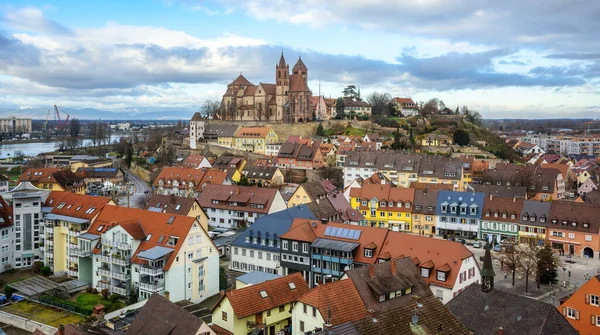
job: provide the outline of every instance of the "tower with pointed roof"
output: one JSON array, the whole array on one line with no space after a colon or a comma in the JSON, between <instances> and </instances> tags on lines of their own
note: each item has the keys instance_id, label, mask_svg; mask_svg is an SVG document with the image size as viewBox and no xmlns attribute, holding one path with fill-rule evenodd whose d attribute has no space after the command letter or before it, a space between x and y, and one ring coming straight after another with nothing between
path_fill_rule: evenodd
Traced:
<instances>
[{"instance_id":1,"label":"tower with pointed roof","mask_svg":"<svg viewBox=\"0 0 600 335\"><path fill-rule=\"evenodd\" d=\"M493 268L490 250L491 246L486 243L485 249L485 253L484 258L483 267L481 271L482 285L482 291L487 292L491 291L494 287L494 279L495 273Z\"/></svg>"},{"instance_id":2,"label":"tower with pointed roof","mask_svg":"<svg viewBox=\"0 0 600 335\"><path fill-rule=\"evenodd\" d=\"M276 66L276 115L274 116L276 120L282 120L283 114L283 106L287 101L287 96L289 89L289 66L286 62L282 51L279 63Z\"/></svg>"}]
</instances>

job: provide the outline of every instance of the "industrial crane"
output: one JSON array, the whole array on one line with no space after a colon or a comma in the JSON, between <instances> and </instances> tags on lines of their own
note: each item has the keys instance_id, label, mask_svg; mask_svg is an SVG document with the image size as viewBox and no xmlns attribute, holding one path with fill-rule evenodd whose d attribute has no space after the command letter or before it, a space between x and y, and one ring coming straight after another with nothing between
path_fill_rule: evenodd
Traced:
<instances>
[{"instance_id":1,"label":"industrial crane","mask_svg":"<svg viewBox=\"0 0 600 335\"><path fill-rule=\"evenodd\" d=\"M47 125L50 119L51 111L49 108L47 115L47 116L43 124L42 129L44 131L48 130L47 129Z\"/></svg>"},{"instance_id":2,"label":"industrial crane","mask_svg":"<svg viewBox=\"0 0 600 335\"><path fill-rule=\"evenodd\" d=\"M61 130L62 130L67 126L70 116L69 114L65 112L61 109L61 111L68 116L66 118L63 122L61 119L59 109L56 104L55 106L54 104L55 118L57 121L58 129Z\"/></svg>"}]
</instances>

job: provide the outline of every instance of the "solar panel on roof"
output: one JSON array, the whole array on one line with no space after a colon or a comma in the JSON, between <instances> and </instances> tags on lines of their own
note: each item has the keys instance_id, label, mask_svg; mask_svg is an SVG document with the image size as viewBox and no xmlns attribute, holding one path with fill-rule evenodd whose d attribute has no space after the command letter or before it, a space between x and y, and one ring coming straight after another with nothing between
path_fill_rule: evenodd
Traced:
<instances>
[{"instance_id":1,"label":"solar panel on roof","mask_svg":"<svg viewBox=\"0 0 600 335\"><path fill-rule=\"evenodd\" d=\"M327 227L325 232L324 234L325 236L329 236L331 232L331 228L333 227Z\"/></svg>"},{"instance_id":2,"label":"solar panel on roof","mask_svg":"<svg viewBox=\"0 0 600 335\"><path fill-rule=\"evenodd\" d=\"M343 232L342 237L345 238L349 238L349 236L352 232L348 229L344 229Z\"/></svg>"},{"instance_id":3,"label":"solar panel on roof","mask_svg":"<svg viewBox=\"0 0 600 335\"><path fill-rule=\"evenodd\" d=\"M358 240L360 239L361 231L359 230L355 230L354 232L354 236L352 237L354 240Z\"/></svg>"},{"instance_id":4,"label":"solar panel on roof","mask_svg":"<svg viewBox=\"0 0 600 335\"><path fill-rule=\"evenodd\" d=\"M330 236L336 236L338 229L337 227L332 227L330 234Z\"/></svg>"},{"instance_id":5,"label":"solar panel on roof","mask_svg":"<svg viewBox=\"0 0 600 335\"><path fill-rule=\"evenodd\" d=\"M344 231L343 227L342 229L338 229L338 231L337 231L335 236L338 237L342 237Z\"/></svg>"}]
</instances>

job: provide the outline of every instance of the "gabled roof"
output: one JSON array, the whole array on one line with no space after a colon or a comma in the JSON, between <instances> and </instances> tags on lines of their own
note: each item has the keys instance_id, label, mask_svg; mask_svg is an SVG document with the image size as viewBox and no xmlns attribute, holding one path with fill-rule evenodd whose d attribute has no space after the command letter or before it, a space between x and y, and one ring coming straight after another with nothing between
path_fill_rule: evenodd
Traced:
<instances>
[{"instance_id":1,"label":"gabled roof","mask_svg":"<svg viewBox=\"0 0 600 335\"><path fill-rule=\"evenodd\" d=\"M160 181L164 182L162 186L167 188L172 187L173 181L177 181L179 185L178 188L182 189L186 189L189 187L183 183L187 184L192 183L196 191L200 190L203 184L223 184L227 179L227 172L216 169L199 169L179 167L164 167L154 181L152 186L159 187L160 185Z\"/></svg>"},{"instance_id":2,"label":"gabled roof","mask_svg":"<svg viewBox=\"0 0 600 335\"><path fill-rule=\"evenodd\" d=\"M518 223L520 219L520 215L525 201L523 198L509 198L493 196L487 196L485 199L482 219L485 220L505 222ZM511 214L515 215L514 219L511 218ZM503 218L503 214L506 214L506 218ZM494 215L497 214L497 217Z\"/></svg>"},{"instance_id":3,"label":"gabled roof","mask_svg":"<svg viewBox=\"0 0 600 335\"><path fill-rule=\"evenodd\" d=\"M243 126L238 128L238 129L235 133L234 137L239 138L265 138L267 135L272 129L271 127L243 127Z\"/></svg>"},{"instance_id":4,"label":"gabled roof","mask_svg":"<svg viewBox=\"0 0 600 335\"><path fill-rule=\"evenodd\" d=\"M366 308L357 290L353 284L352 280L341 280L317 286L301 297L298 301L317 308L325 322L334 326L347 322L357 320L367 316Z\"/></svg>"},{"instance_id":5,"label":"gabled roof","mask_svg":"<svg viewBox=\"0 0 600 335\"><path fill-rule=\"evenodd\" d=\"M230 85L245 85L243 86L254 85L246 79L241 73Z\"/></svg>"},{"instance_id":6,"label":"gabled roof","mask_svg":"<svg viewBox=\"0 0 600 335\"><path fill-rule=\"evenodd\" d=\"M159 294L153 294L148 300L136 317L127 330L126 334L139 335L137 334L154 335L174 334L181 335L196 335L202 323L200 319Z\"/></svg>"},{"instance_id":7,"label":"gabled roof","mask_svg":"<svg viewBox=\"0 0 600 335\"><path fill-rule=\"evenodd\" d=\"M270 309L294 302L309 291L308 285L304 280L301 273L294 273L294 274L252 285L239 289L227 291L218 302L213 309L220 305L221 301L226 297L229 301L238 320ZM261 291L267 294L261 294Z\"/></svg>"},{"instance_id":8,"label":"gabled roof","mask_svg":"<svg viewBox=\"0 0 600 335\"><path fill-rule=\"evenodd\" d=\"M69 170L65 170L57 168L29 168L20 176L17 182L28 181L35 183L42 183L57 184L67 190L73 187L73 186L83 184L83 178L78 176Z\"/></svg>"},{"instance_id":9,"label":"gabled roof","mask_svg":"<svg viewBox=\"0 0 600 335\"><path fill-rule=\"evenodd\" d=\"M249 179L254 179L270 181L278 170L278 167L260 166L253 166L244 168L244 175Z\"/></svg>"},{"instance_id":10,"label":"gabled roof","mask_svg":"<svg viewBox=\"0 0 600 335\"><path fill-rule=\"evenodd\" d=\"M191 154L183 161L182 165L185 167L194 168L198 168L205 158L205 156L197 154Z\"/></svg>"},{"instance_id":11,"label":"gabled roof","mask_svg":"<svg viewBox=\"0 0 600 335\"><path fill-rule=\"evenodd\" d=\"M177 253L183 244L187 243L185 239L196 221L196 219L188 216L172 214L160 213L140 209L112 206L107 206L101 212L88 230L89 234L100 235L115 226L120 225L135 238L139 240L143 238L137 250L133 253L132 262L137 263L145 262L137 257L139 253L157 246L174 249L172 254L166 259L164 269L168 270L174 261ZM174 245L167 245L169 237L177 237L179 241ZM199 224L197 229L203 229Z\"/></svg>"},{"instance_id":12,"label":"gabled roof","mask_svg":"<svg viewBox=\"0 0 600 335\"><path fill-rule=\"evenodd\" d=\"M170 213L174 214L187 215L197 201L195 198L185 197L181 197L173 195L167 195L153 194L148 201L146 209L157 212Z\"/></svg>"},{"instance_id":13,"label":"gabled roof","mask_svg":"<svg viewBox=\"0 0 600 335\"><path fill-rule=\"evenodd\" d=\"M240 211L244 210L252 212L264 213L268 213L273 202L279 191L274 188L262 188L249 186L209 184L203 189L202 194L199 198L199 202L202 208L214 208ZM236 202L237 206L230 205L229 202ZM213 200L218 201L218 204L214 204ZM253 205L261 205L261 208Z\"/></svg>"},{"instance_id":14,"label":"gabled roof","mask_svg":"<svg viewBox=\"0 0 600 335\"><path fill-rule=\"evenodd\" d=\"M387 262L379 263L366 267L358 267L354 269L346 271L346 274L353 283L367 308L379 312L402 306L413 300L415 296L428 296L433 294L421 276L420 272L409 257L404 257ZM397 297L381 302L379 300L379 296L407 289L411 289L411 293L403 296Z\"/></svg>"},{"instance_id":15,"label":"gabled roof","mask_svg":"<svg viewBox=\"0 0 600 335\"><path fill-rule=\"evenodd\" d=\"M502 327L505 334L549 334L574 335L578 333L553 305L531 298L496 289L484 293L479 284L472 284L446 304L447 308L468 328L478 334L496 334L498 327Z\"/></svg>"},{"instance_id":16,"label":"gabled roof","mask_svg":"<svg viewBox=\"0 0 600 335\"><path fill-rule=\"evenodd\" d=\"M596 234L600 233L600 206L583 203L577 203L569 201L552 201L549 216L547 220L547 224L548 228L552 228L584 232L592 234ZM562 223L566 221L566 226ZM587 228L582 225L587 224ZM557 222L553 223L555 219Z\"/></svg>"}]
</instances>

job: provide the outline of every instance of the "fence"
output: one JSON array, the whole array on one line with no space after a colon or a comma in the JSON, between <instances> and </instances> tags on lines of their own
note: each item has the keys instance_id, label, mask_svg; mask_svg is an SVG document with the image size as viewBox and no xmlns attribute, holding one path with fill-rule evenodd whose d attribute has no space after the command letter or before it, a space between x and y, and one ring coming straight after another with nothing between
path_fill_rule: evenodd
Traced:
<instances>
[{"instance_id":1,"label":"fence","mask_svg":"<svg viewBox=\"0 0 600 335\"><path fill-rule=\"evenodd\" d=\"M49 306L57 308L74 313L85 316L90 316L93 312L92 308L84 308L74 303L55 298L50 296L42 295L37 300L37 302Z\"/></svg>"},{"instance_id":2,"label":"fence","mask_svg":"<svg viewBox=\"0 0 600 335\"><path fill-rule=\"evenodd\" d=\"M57 332L57 328L52 327L29 319L19 316L2 311L0 311L0 322L6 324L13 326L20 329L33 333L35 329L39 329L48 334L54 334Z\"/></svg>"}]
</instances>

